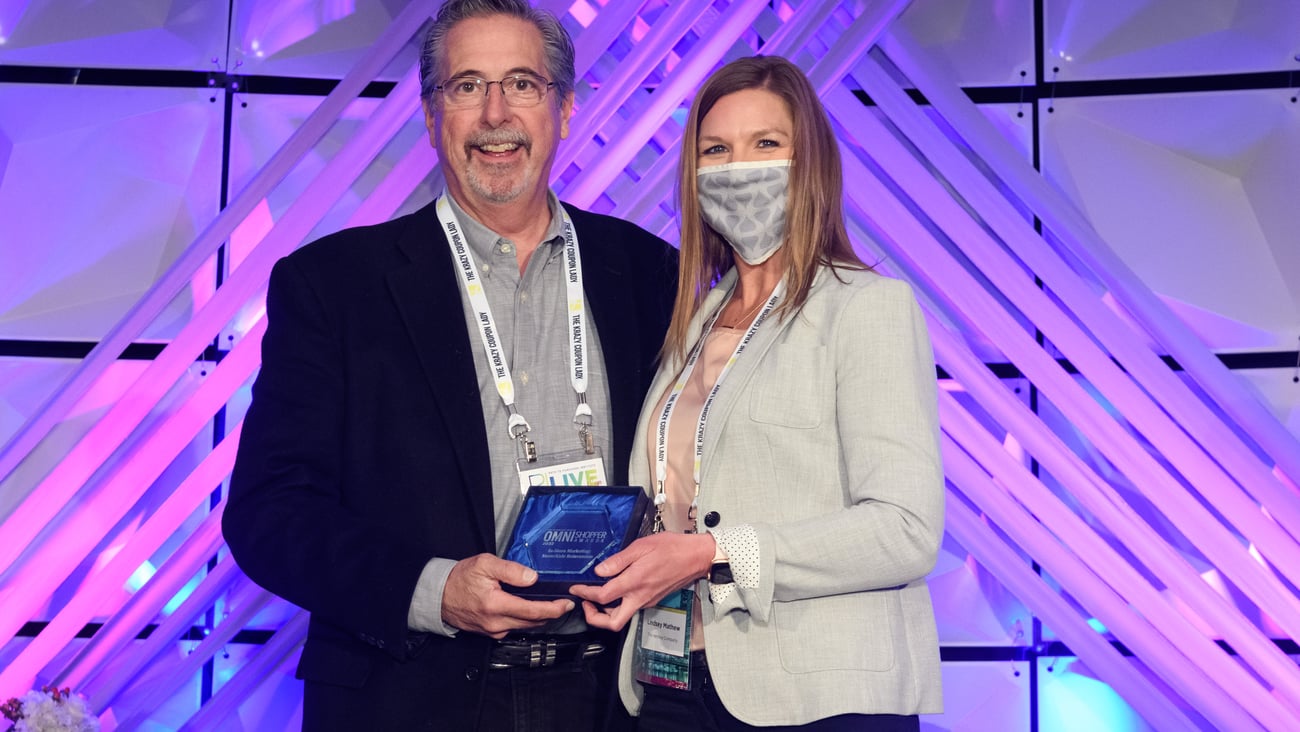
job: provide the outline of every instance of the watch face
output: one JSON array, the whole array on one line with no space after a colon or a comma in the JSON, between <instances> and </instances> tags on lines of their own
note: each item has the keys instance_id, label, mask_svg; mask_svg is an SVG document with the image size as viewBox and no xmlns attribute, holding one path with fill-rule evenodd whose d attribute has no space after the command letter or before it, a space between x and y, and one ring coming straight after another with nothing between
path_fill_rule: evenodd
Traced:
<instances>
[{"instance_id":1,"label":"watch face","mask_svg":"<svg viewBox=\"0 0 1300 732\"><path fill-rule=\"evenodd\" d=\"M730 584L734 581L729 563L725 562L721 562L712 565L709 576L709 582L712 584Z\"/></svg>"}]
</instances>

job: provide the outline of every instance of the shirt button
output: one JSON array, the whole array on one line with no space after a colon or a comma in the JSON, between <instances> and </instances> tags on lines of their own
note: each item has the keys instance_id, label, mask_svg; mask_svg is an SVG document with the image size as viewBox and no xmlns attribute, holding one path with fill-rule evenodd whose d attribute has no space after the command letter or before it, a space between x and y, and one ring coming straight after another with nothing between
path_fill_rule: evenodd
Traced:
<instances>
[{"instance_id":1,"label":"shirt button","mask_svg":"<svg viewBox=\"0 0 1300 732\"><path fill-rule=\"evenodd\" d=\"M525 292L521 292L520 297L521 301L526 302L529 298L528 291L523 291Z\"/></svg>"},{"instance_id":2,"label":"shirt button","mask_svg":"<svg viewBox=\"0 0 1300 732\"><path fill-rule=\"evenodd\" d=\"M527 371L521 371L520 375L521 385L527 385L529 381L529 376Z\"/></svg>"},{"instance_id":3,"label":"shirt button","mask_svg":"<svg viewBox=\"0 0 1300 732\"><path fill-rule=\"evenodd\" d=\"M512 245L507 242L503 242L500 245L499 250L501 253L510 254L513 250Z\"/></svg>"},{"instance_id":4,"label":"shirt button","mask_svg":"<svg viewBox=\"0 0 1300 732\"><path fill-rule=\"evenodd\" d=\"M467 681L476 681L480 675L480 668L473 666L465 667L464 676Z\"/></svg>"},{"instance_id":5,"label":"shirt button","mask_svg":"<svg viewBox=\"0 0 1300 732\"><path fill-rule=\"evenodd\" d=\"M720 522L720 515L715 511L710 511L705 515L704 520L706 526L710 528L716 527Z\"/></svg>"}]
</instances>

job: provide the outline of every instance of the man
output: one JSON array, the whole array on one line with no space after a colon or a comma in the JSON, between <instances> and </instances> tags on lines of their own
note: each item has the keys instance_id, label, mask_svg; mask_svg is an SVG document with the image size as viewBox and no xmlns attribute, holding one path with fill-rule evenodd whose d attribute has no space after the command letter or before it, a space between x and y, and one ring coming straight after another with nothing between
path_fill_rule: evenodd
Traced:
<instances>
[{"instance_id":1,"label":"man","mask_svg":"<svg viewBox=\"0 0 1300 732\"><path fill-rule=\"evenodd\" d=\"M244 428L223 525L232 553L250 578L312 613L298 674L305 682L304 729L599 729L610 705L617 641L604 631L587 629L569 599L529 600L504 592L500 585L529 586L536 572L496 556L507 542L528 474L556 454L577 452L584 466L594 461L610 484L624 484L634 426L668 320L675 279L675 250L629 223L560 205L547 186L558 141L566 136L573 103L573 45L559 23L520 0L449 0L427 35L421 61L423 109L446 182L446 193L423 210L381 225L345 230L307 246L278 263L270 279L263 363Z\"/></svg>"}]
</instances>

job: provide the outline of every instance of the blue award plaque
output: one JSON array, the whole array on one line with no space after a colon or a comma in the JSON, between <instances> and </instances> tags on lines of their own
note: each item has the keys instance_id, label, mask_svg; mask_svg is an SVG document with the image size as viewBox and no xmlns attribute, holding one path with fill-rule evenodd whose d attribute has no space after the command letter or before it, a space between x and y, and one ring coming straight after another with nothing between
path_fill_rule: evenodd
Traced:
<instances>
[{"instance_id":1,"label":"blue award plaque","mask_svg":"<svg viewBox=\"0 0 1300 732\"><path fill-rule=\"evenodd\" d=\"M639 536L649 500L642 488L630 486L558 486L540 485L529 489L513 529L509 546L503 558L529 566L539 574L538 582L528 588L503 585L503 589L529 599L551 599L569 597L568 587L575 584L602 585L607 579L596 576L595 565L626 547Z\"/></svg>"}]
</instances>

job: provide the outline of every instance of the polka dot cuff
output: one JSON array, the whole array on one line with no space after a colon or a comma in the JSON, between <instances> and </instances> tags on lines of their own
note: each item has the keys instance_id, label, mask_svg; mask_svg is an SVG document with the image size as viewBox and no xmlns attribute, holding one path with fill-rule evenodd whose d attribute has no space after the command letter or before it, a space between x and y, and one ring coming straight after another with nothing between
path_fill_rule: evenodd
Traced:
<instances>
[{"instance_id":1,"label":"polka dot cuff","mask_svg":"<svg viewBox=\"0 0 1300 732\"><path fill-rule=\"evenodd\" d=\"M718 546L726 556L731 568L734 583L716 585L709 584L710 597L714 604L719 604L728 599L737 585L748 589L757 588L759 583L760 563L760 550L757 533L751 525L739 525L711 532Z\"/></svg>"}]
</instances>

